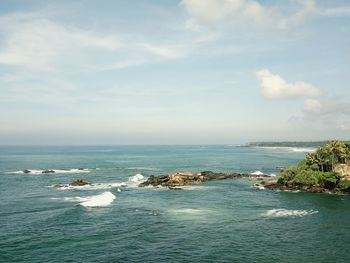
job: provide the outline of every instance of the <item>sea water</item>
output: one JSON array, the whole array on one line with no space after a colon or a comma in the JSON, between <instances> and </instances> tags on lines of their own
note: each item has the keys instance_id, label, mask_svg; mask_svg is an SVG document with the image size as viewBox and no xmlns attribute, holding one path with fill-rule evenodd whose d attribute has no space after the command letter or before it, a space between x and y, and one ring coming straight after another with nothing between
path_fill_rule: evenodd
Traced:
<instances>
[{"instance_id":1,"label":"sea water","mask_svg":"<svg viewBox=\"0 0 350 263\"><path fill-rule=\"evenodd\" d=\"M207 170L227 172L262 173L274 175L279 172L275 167L295 164L305 157L304 149L243 147L219 145L215 146L144 146L46 147L0 147L0 262L309 262L350 262L350 196L342 195L283 192L255 189L253 180L239 179L216 181L185 187L181 190L170 190L166 188L138 188L137 185L149 176L180 171L198 172ZM77 178L87 180L93 185L71 187L69 183ZM41 173L45 170L53 170L54 173ZM53 187L57 184L65 185L59 188Z\"/></svg>"}]
</instances>

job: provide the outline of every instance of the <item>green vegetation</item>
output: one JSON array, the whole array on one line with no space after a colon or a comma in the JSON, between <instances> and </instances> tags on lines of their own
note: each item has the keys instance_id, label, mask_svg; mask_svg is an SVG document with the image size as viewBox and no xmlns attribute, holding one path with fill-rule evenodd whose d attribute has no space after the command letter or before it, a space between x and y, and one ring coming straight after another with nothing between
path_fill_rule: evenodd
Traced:
<instances>
[{"instance_id":1,"label":"green vegetation","mask_svg":"<svg viewBox=\"0 0 350 263\"><path fill-rule=\"evenodd\" d=\"M349 162L350 158L350 144L339 141L331 141L321 147L319 147L315 153L308 153L305 160L301 161L298 165L289 167L283 171L277 182L277 186L284 186L292 188L311 188L315 187L325 189L332 190L336 188L341 190L350 191L350 180L343 179L339 173L334 172L334 169L337 164L344 164Z\"/></svg>"}]
</instances>

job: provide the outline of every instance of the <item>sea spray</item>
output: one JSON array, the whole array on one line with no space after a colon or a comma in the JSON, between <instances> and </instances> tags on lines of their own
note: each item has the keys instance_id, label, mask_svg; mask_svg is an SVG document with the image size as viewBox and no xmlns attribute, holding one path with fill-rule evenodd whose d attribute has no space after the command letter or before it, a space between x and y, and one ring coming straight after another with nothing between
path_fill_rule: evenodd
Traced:
<instances>
[{"instance_id":1,"label":"sea spray","mask_svg":"<svg viewBox=\"0 0 350 263\"><path fill-rule=\"evenodd\" d=\"M318 213L318 211L310 210L297 210L279 209L271 209L261 215L268 217L302 217Z\"/></svg>"},{"instance_id":2,"label":"sea spray","mask_svg":"<svg viewBox=\"0 0 350 263\"><path fill-rule=\"evenodd\" d=\"M110 192L105 192L101 194L84 197L78 197L80 196L74 197L68 197L64 198L65 201L74 202L79 202L79 204L85 207L104 207L110 205L116 198L116 196Z\"/></svg>"}]
</instances>

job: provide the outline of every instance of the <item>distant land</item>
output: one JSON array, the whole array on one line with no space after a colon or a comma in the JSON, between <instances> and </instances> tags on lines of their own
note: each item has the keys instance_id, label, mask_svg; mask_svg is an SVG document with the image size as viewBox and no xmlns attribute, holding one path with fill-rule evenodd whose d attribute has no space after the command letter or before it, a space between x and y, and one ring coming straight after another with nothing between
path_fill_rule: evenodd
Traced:
<instances>
[{"instance_id":1,"label":"distant land","mask_svg":"<svg viewBox=\"0 0 350 263\"><path fill-rule=\"evenodd\" d=\"M246 146L251 147L310 147L314 148L322 146L323 146L329 141L287 141L277 142L269 141L271 142L265 141L267 142L250 142L246 144Z\"/></svg>"}]
</instances>

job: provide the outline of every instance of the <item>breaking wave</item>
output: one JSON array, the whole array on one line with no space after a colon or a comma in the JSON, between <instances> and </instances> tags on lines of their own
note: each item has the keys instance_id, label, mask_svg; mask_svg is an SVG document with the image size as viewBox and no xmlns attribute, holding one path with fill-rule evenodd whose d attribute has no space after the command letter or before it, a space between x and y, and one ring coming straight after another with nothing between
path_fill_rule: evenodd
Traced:
<instances>
[{"instance_id":1,"label":"breaking wave","mask_svg":"<svg viewBox=\"0 0 350 263\"><path fill-rule=\"evenodd\" d=\"M139 185L142 182L146 180L146 178L141 174L136 174L136 175L129 177L127 182L125 182L127 186L131 187L135 187Z\"/></svg>"},{"instance_id":2,"label":"breaking wave","mask_svg":"<svg viewBox=\"0 0 350 263\"><path fill-rule=\"evenodd\" d=\"M85 168L74 168L72 169L28 169L9 172L7 173L14 174L43 174L64 173L89 173L90 171L89 169Z\"/></svg>"},{"instance_id":3,"label":"breaking wave","mask_svg":"<svg viewBox=\"0 0 350 263\"><path fill-rule=\"evenodd\" d=\"M79 202L80 205L86 207L104 207L110 205L116 198L116 196L110 192L104 192L104 193L96 195L84 197L68 197L64 198L65 201L74 202Z\"/></svg>"},{"instance_id":4,"label":"breaking wave","mask_svg":"<svg viewBox=\"0 0 350 263\"><path fill-rule=\"evenodd\" d=\"M268 210L265 214L264 212L263 216L272 217L302 217L318 213L318 211L310 210L297 210L279 209L270 209L272 210Z\"/></svg>"},{"instance_id":5,"label":"breaking wave","mask_svg":"<svg viewBox=\"0 0 350 263\"><path fill-rule=\"evenodd\" d=\"M293 152L308 153L312 153L316 151L317 149L318 148L308 147L272 147L262 146L264 147L258 146L258 148L271 149L280 150L284 150L289 152Z\"/></svg>"},{"instance_id":6,"label":"breaking wave","mask_svg":"<svg viewBox=\"0 0 350 263\"><path fill-rule=\"evenodd\" d=\"M73 186L69 184L67 184L57 185L57 184L49 186L51 188L55 188L59 190L69 190L73 189L78 190L90 190L107 189L123 187L126 187L127 185L128 184L121 182L123 183L99 183L91 184L80 186Z\"/></svg>"},{"instance_id":7,"label":"breaking wave","mask_svg":"<svg viewBox=\"0 0 350 263\"><path fill-rule=\"evenodd\" d=\"M252 173L250 174L252 175L264 175L264 173L260 171L256 171Z\"/></svg>"},{"instance_id":8,"label":"breaking wave","mask_svg":"<svg viewBox=\"0 0 350 263\"><path fill-rule=\"evenodd\" d=\"M69 190L73 189L78 190L89 190L108 189L115 188L132 187L136 187L142 182L146 180L146 178L141 174L136 174L136 175L129 177L127 181L125 182L104 183L93 183L80 186L75 186L68 184L55 184L48 187L53 188L60 190Z\"/></svg>"}]
</instances>

